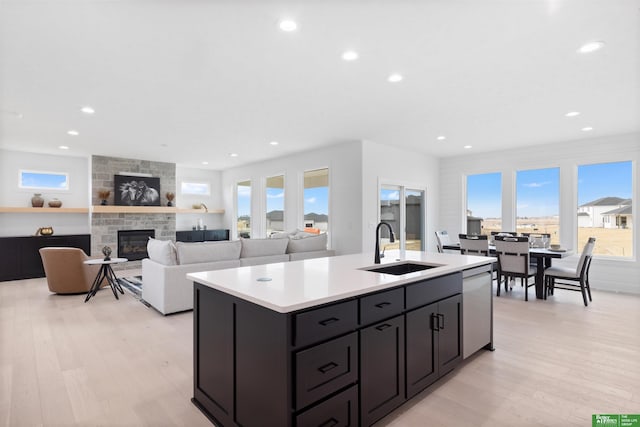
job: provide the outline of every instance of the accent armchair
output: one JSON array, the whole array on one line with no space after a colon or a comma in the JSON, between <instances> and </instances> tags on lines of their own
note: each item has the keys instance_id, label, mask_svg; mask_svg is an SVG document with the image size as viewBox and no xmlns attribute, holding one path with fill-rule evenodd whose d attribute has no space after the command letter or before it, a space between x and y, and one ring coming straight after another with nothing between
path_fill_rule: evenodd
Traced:
<instances>
[{"instance_id":1,"label":"accent armchair","mask_svg":"<svg viewBox=\"0 0 640 427\"><path fill-rule=\"evenodd\" d=\"M49 289L52 292L60 294L76 294L85 293L89 291L98 272L100 265L94 265L92 266L82 263L86 260L90 259L82 249L67 247L47 247L39 249Z\"/></svg>"}]
</instances>

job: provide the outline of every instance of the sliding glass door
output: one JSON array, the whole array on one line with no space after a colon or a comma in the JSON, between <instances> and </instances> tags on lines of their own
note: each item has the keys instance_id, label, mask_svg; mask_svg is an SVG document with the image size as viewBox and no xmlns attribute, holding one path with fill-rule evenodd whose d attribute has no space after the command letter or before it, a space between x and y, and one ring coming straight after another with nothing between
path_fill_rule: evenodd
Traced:
<instances>
[{"instance_id":1,"label":"sliding glass door","mask_svg":"<svg viewBox=\"0 0 640 427\"><path fill-rule=\"evenodd\" d=\"M381 185L379 197L380 209L380 221L390 224L394 232L396 239L396 243L389 243L390 237L386 228L381 228L381 248L391 249L424 250L425 201L425 191L420 189L414 189L398 185Z\"/></svg>"}]
</instances>

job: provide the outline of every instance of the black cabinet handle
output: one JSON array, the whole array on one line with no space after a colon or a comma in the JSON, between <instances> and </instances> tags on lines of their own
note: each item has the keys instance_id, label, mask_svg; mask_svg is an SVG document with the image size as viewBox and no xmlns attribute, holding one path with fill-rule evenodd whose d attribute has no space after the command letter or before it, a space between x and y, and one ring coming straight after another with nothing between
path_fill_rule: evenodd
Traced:
<instances>
[{"instance_id":1,"label":"black cabinet handle","mask_svg":"<svg viewBox=\"0 0 640 427\"><path fill-rule=\"evenodd\" d=\"M379 331L381 331L390 327L392 326L389 324L383 324L378 326L375 328Z\"/></svg>"},{"instance_id":2,"label":"black cabinet handle","mask_svg":"<svg viewBox=\"0 0 640 427\"><path fill-rule=\"evenodd\" d=\"M320 321L318 323L323 326L326 326L337 321L339 321L339 319L334 317L331 317L331 318Z\"/></svg>"},{"instance_id":3,"label":"black cabinet handle","mask_svg":"<svg viewBox=\"0 0 640 427\"><path fill-rule=\"evenodd\" d=\"M438 325L439 329L445 329L444 316L443 314L438 314L439 323Z\"/></svg>"},{"instance_id":4,"label":"black cabinet handle","mask_svg":"<svg viewBox=\"0 0 640 427\"><path fill-rule=\"evenodd\" d=\"M382 308L386 306L391 305L391 303L389 302L382 302L374 305L376 306L374 307L381 308Z\"/></svg>"},{"instance_id":5,"label":"black cabinet handle","mask_svg":"<svg viewBox=\"0 0 640 427\"><path fill-rule=\"evenodd\" d=\"M334 426L338 424L338 420L334 419L336 418L332 418L317 426L320 427L330 427Z\"/></svg>"},{"instance_id":6,"label":"black cabinet handle","mask_svg":"<svg viewBox=\"0 0 640 427\"><path fill-rule=\"evenodd\" d=\"M319 371L324 374L325 373L337 367L339 365L333 362L331 362L318 368Z\"/></svg>"},{"instance_id":7,"label":"black cabinet handle","mask_svg":"<svg viewBox=\"0 0 640 427\"><path fill-rule=\"evenodd\" d=\"M438 331L439 329L439 324L438 319L436 314L431 314L430 321L431 319L431 329L435 331Z\"/></svg>"}]
</instances>

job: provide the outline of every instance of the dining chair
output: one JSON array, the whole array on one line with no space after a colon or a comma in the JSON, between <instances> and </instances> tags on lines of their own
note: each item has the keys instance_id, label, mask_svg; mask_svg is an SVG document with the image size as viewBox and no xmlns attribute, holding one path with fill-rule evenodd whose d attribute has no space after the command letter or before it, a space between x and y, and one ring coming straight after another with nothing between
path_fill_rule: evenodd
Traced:
<instances>
[{"instance_id":1,"label":"dining chair","mask_svg":"<svg viewBox=\"0 0 640 427\"><path fill-rule=\"evenodd\" d=\"M497 296L500 296L500 288L501 278L505 277L505 291L507 291L509 281L521 278L521 283L525 291L525 301L528 301L528 287L535 286L535 282L530 284L528 279L535 276L537 272L536 267L530 265L529 242L527 237L521 237L505 236L495 235L495 241L496 255L498 259L498 275L499 281L497 289Z\"/></svg>"},{"instance_id":2,"label":"dining chair","mask_svg":"<svg viewBox=\"0 0 640 427\"><path fill-rule=\"evenodd\" d=\"M545 270L544 289L544 300L549 294L553 296L555 288L581 292L584 305L588 307L587 294L589 301L592 301L589 282L589 273L592 257L593 249L595 245L596 237L590 237L584 247L579 260L575 268L552 266Z\"/></svg>"},{"instance_id":3,"label":"dining chair","mask_svg":"<svg viewBox=\"0 0 640 427\"><path fill-rule=\"evenodd\" d=\"M488 236L484 235L479 235L459 234L460 248L460 254L465 255L490 256L490 253ZM495 274L493 278L494 280L499 279L497 262L492 264L492 269ZM500 286L500 280L497 285Z\"/></svg>"},{"instance_id":4,"label":"dining chair","mask_svg":"<svg viewBox=\"0 0 640 427\"><path fill-rule=\"evenodd\" d=\"M450 242L450 241L448 233L446 230L442 230L438 231L435 231L435 233L437 241L437 249L439 253L444 253L444 251L443 246L451 243Z\"/></svg>"},{"instance_id":5,"label":"dining chair","mask_svg":"<svg viewBox=\"0 0 640 427\"><path fill-rule=\"evenodd\" d=\"M460 242L460 253L464 255L472 255L489 256L489 248L488 237L485 235L476 235L460 234L458 235Z\"/></svg>"}]
</instances>

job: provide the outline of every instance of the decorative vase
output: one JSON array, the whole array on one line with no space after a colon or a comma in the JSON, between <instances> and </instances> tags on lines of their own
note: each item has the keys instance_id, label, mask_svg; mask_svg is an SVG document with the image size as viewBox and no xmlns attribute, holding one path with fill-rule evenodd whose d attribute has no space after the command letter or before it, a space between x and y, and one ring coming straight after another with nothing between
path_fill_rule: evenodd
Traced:
<instances>
[{"instance_id":1,"label":"decorative vase","mask_svg":"<svg viewBox=\"0 0 640 427\"><path fill-rule=\"evenodd\" d=\"M175 194L171 192L167 192L166 195L167 201L168 199L167 205L168 207L172 207L173 205L172 201L174 200L175 196Z\"/></svg>"},{"instance_id":2,"label":"decorative vase","mask_svg":"<svg viewBox=\"0 0 640 427\"><path fill-rule=\"evenodd\" d=\"M107 205L107 201L106 199L102 199L100 203L100 205Z\"/></svg>"},{"instance_id":3,"label":"decorative vase","mask_svg":"<svg viewBox=\"0 0 640 427\"><path fill-rule=\"evenodd\" d=\"M105 257L104 256L104 261L108 261L111 259L110 256L112 252L111 248L109 246L105 246L102 248L102 252Z\"/></svg>"},{"instance_id":4,"label":"decorative vase","mask_svg":"<svg viewBox=\"0 0 640 427\"><path fill-rule=\"evenodd\" d=\"M53 235L54 231L52 227L50 226L46 227L40 227L36 232L36 236L48 236Z\"/></svg>"},{"instance_id":5,"label":"decorative vase","mask_svg":"<svg viewBox=\"0 0 640 427\"><path fill-rule=\"evenodd\" d=\"M44 198L42 198L40 193L34 193L33 198L32 196L31 201L32 207L43 207L44 203Z\"/></svg>"},{"instance_id":6,"label":"decorative vase","mask_svg":"<svg viewBox=\"0 0 640 427\"><path fill-rule=\"evenodd\" d=\"M56 198L54 198L54 199L48 202L49 207L54 208L60 208L62 205L62 201Z\"/></svg>"}]
</instances>

